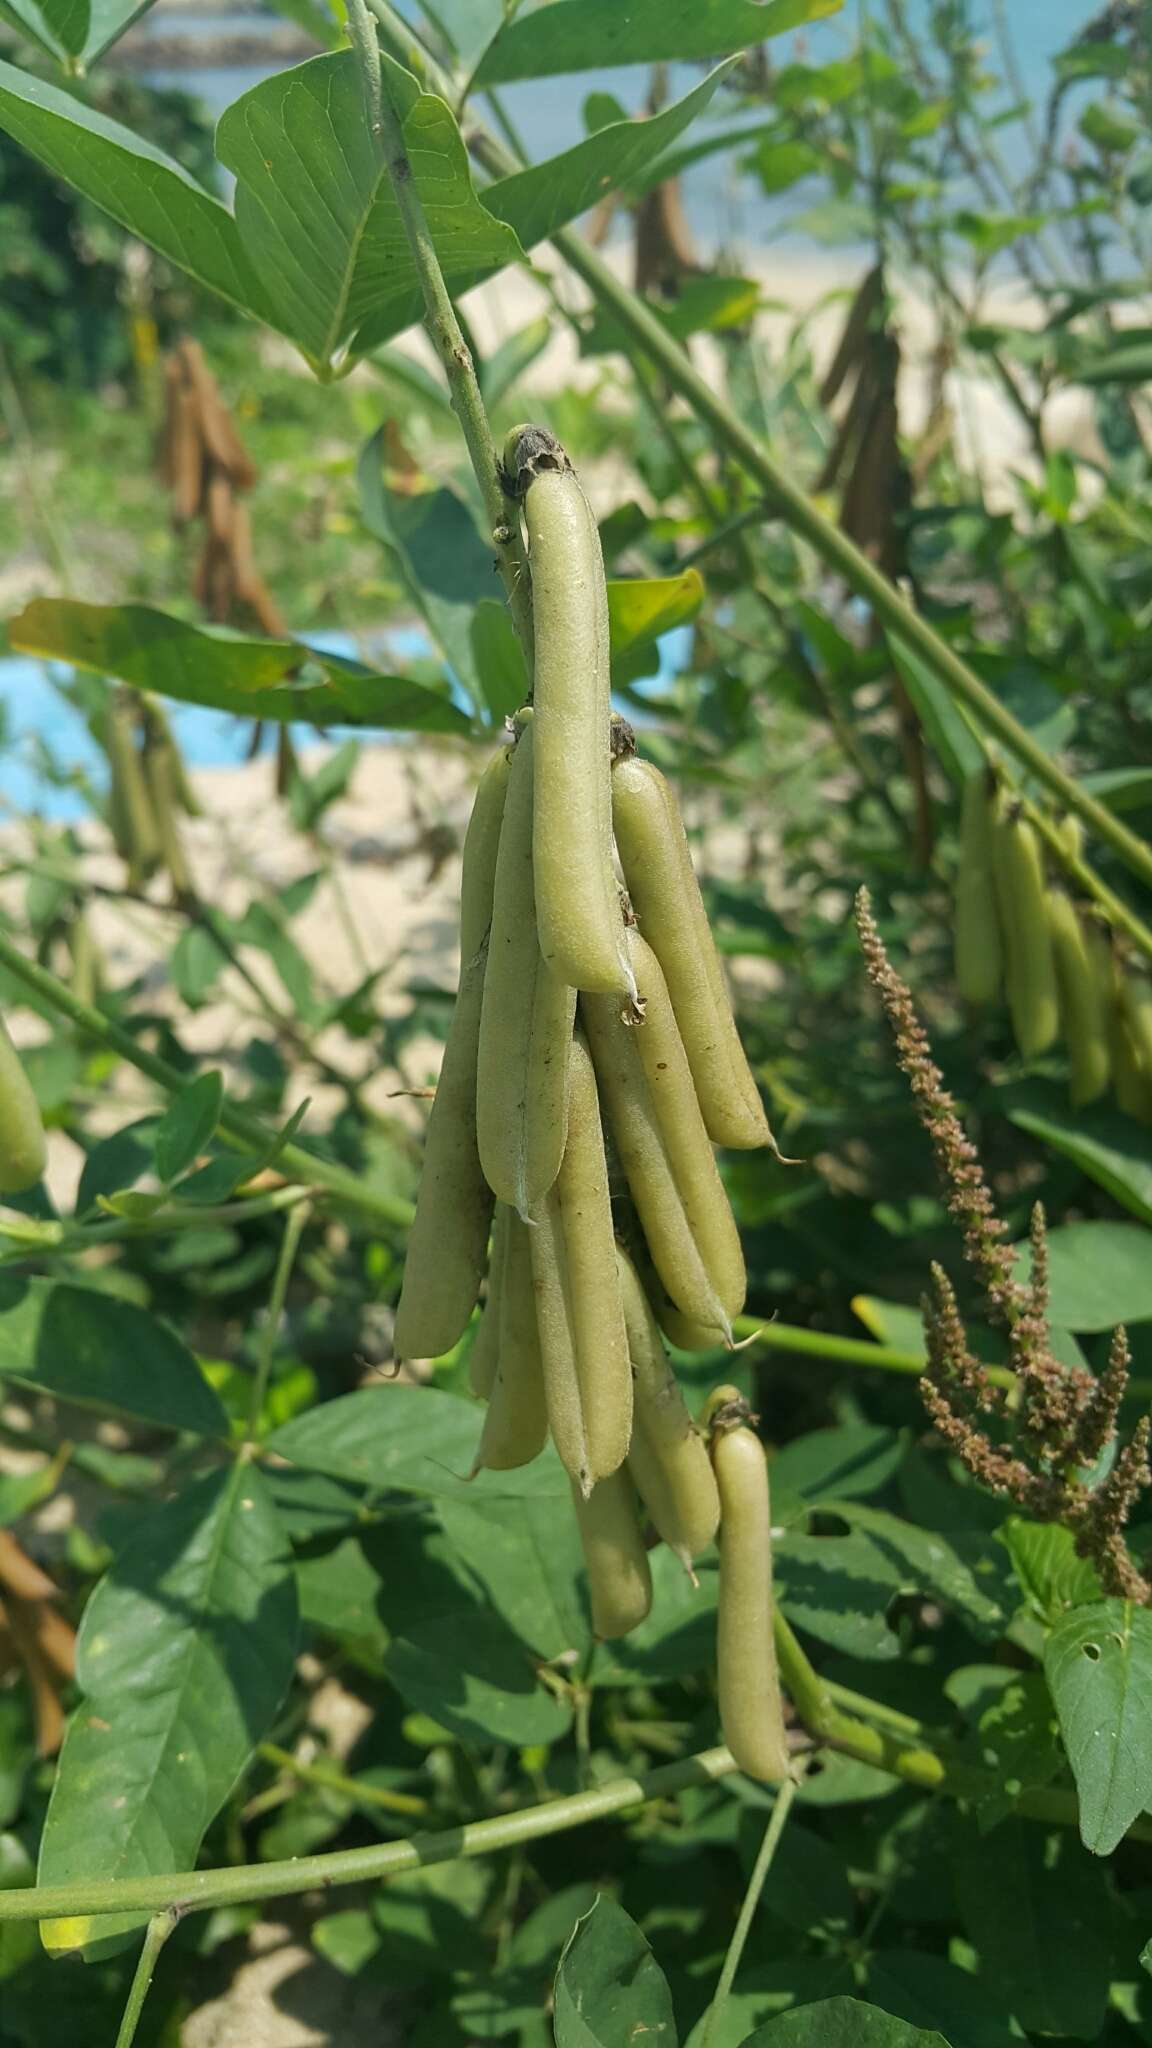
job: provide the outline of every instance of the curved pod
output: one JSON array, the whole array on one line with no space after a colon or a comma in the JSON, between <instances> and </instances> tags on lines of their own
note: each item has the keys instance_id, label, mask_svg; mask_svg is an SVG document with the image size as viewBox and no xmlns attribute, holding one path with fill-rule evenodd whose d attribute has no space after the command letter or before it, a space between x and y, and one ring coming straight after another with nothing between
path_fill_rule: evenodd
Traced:
<instances>
[{"instance_id":1,"label":"curved pod","mask_svg":"<svg viewBox=\"0 0 1152 2048\"><path fill-rule=\"evenodd\" d=\"M651 1574L641 1528L635 1492L626 1471L621 1470L600 1481L586 1498L573 1487L575 1512L589 1581L593 1631L598 1639L621 1638L637 1626L649 1612L652 1594Z\"/></svg>"},{"instance_id":2,"label":"curved pod","mask_svg":"<svg viewBox=\"0 0 1152 2048\"><path fill-rule=\"evenodd\" d=\"M513 1469L531 1462L542 1450L549 1435L528 1230L512 1211L504 1211L507 1220L501 1235L502 1264L499 1291L496 1367L475 1468Z\"/></svg>"},{"instance_id":3,"label":"curved pod","mask_svg":"<svg viewBox=\"0 0 1152 2048\"><path fill-rule=\"evenodd\" d=\"M1024 1057L1035 1057L1053 1045L1059 1028L1059 1005L1051 934L1047 914L1043 858L1038 837L1016 801L1006 800L995 825L995 875L1005 943L1005 978L1010 1011L1018 1046Z\"/></svg>"},{"instance_id":4,"label":"curved pod","mask_svg":"<svg viewBox=\"0 0 1152 2048\"><path fill-rule=\"evenodd\" d=\"M664 974L707 1129L714 1143L744 1149L773 1144L772 1133L736 1029L721 962L708 923L678 805L666 780L655 767L634 757L618 761L612 772L613 821L620 860L639 929L656 954Z\"/></svg>"},{"instance_id":5,"label":"curved pod","mask_svg":"<svg viewBox=\"0 0 1152 2048\"><path fill-rule=\"evenodd\" d=\"M748 1424L748 1409L734 1388L719 1388L710 1399L711 1454L720 1500L720 1564L717 1618L717 1681L723 1736L740 1769L754 1778L773 1783L789 1776L789 1758L774 1645L770 1508L767 1469L762 1444Z\"/></svg>"},{"instance_id":6,"label":"curved pod","mask_svg":"<svg viewBox=\"0 0 1152 2048\"><path fill-rule=\"evenodd\" d=\"M0 1194L17 1194L35 1186L43 1176L46 1164L46 1139L38 1103L19 1056L11 1040L4 1020L0 1016Z\"/></svg>"},{"instance_id":7,"label":"curved pod","mask_svg":"<svg viewBox=\"0 0 1152 2048\"><path fill-rule=\"evenodd\" d=\"M692 1560L714 1538L719 1518L718 1493L706 1446L696 1429L667 1357L656 1322L633 1264L619 1247L617 1254L633 1378L634 1421L627 1465L653 1527L690 1573Z\"/></svg>"},{"instance_id":8,"label":"curved pod","mask_svg":"<svg viewBox=\"0 0 1152 2048\"><path fill-rule=\"evenodd\" d=\"M1107 1002L1089 953L1085 929L1074 902L1063 888L1055 885L1048 890L1047 900L1062 1022L1070 1063L1070 1092L1072 1104L1078 1108L1098 1099L1106 1091L1111 1075Z\"/></svg>"},{"instance_id":9,"label":"curved pod","mask_svg":"<svg viewBox=\"0 0 1152 2048\"><path fill-rule=\"evenodd\" d=\"M528 718L514 750L497 858L477 1055L477 1141L484 1176L497 1198L512 1205L525 1221L556 1179L565 1144L568 1112L568 1066L576 999L575 990L558 980L542 957L537 932L532 826L536 743L535 719Z\"/></svg>"},{"instance_id":10,"label":"curved pod","mask_svg":"<svg viewBox=\"0 0 1152 2048\"><path fill-rule=\"evenodd\" d=\"M416 1213L409 1239L395 1329L395 1348L399 1357L435 1357L450 1349L464 1332L478 1297L486 1260L494 1198L481 1168L477 1139L477 1062L496 859L508 783L507 756L500 755L488 766L478 788L463 850L460 984L428 1125Z\"/></svg>"}]
</instances>

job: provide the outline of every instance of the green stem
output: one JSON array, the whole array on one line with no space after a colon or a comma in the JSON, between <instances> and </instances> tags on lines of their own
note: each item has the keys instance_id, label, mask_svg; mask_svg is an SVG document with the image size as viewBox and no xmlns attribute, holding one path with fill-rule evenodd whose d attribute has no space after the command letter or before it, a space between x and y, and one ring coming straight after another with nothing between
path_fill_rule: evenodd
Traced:
<instances>
[{"instance_id":1,"label":"green stem","mask_svg":"<svg viewBox=\"0 0 1152 2048\"><path fill-rule=\"evenodd\" d=\"M485 516L529 677L532 673L533 648L530 583L519 518L505 498L500 480L500 466L473 361L449 295L405 146L401 120L383 66L375 27L366 0L348 0L348 24L361 75L368 124L377 160L390 182L424 298L424 325L442 363L453 408L460 425L481 496Z\"/></svg>"},{"instance_id":2,"label":"green stem","mask_svg":"<svg viewBox=\"0 0 1152 2048\"><path fill-rule=\"evenodd\" d=\"M700 2048L710 2048L739 1967L755 1913L798 1788L796 1780L788 1780L779 1789L748 1884L733 1933L718 1980L715 1995L705 2018Z\"/></svg>"},{"instance_id":3,"label":"green stem","mask_svg":"<svg viewBox=\"0 0 1152 2048\"><path fill-rule=\"evenodd\" d=\"M246 1443L251 1444L256 1436L262 1414L283 1309L300 1238L310 1216L310 1203L302 1202L287 1213L264 1323L261 1329L257 1349L257 1360L250 1397L246 1431Z\"/></svg>"},{"instance_id":4,"label":"green stem","mask_svg":"<svg viewBox=\"0 0 1152 2048\"><path fill-rule=\"evenodd\" d=\"M428 1812L428 1802L423 1798L356 1780L350 1777L335 1765L321 1759L306 1763L275 1743L265 1741L258 1745L258 1755L303 1782L334 1792L356 1804L381 1809L396 1815L417 1817Z\"/></svg>"},{"instance_id":5,"label":"green stem","mask_svg":"<svg viewBox=\"0 0 1152 2048\"><path fill-rule=\"evenodd\" d=\"M464 1857L480 1856L595 1822L691 1788L706 1786L735 1772L736 1764L726 1748L714 1748L637 1777L620 1778L565 1798L400 1841L238 1867L120 1879L86 1881L0 1891L0 1922L152 1910L169 1906L188 1911L302 1893L316 1888L371 1881Z\"/></svg>"},{"instance_id":6,"label":"green stem","mask_svg":"<svg viewBox=\"0 0 1152 2048\"><path fill-rule=\"evenodd\" d=\"M142 1948L116 2039L115 2048L132 2048L145 2001L161 1949L176 1925L178 1915L169 1909L154 1914L147 1927Z\"/></svg>"},{"instance_id":7,"label":"green stem","mask_svg":"<svg viewBox=\"0 0 1152 2048\"><path fill-rule=\"evenodd\" d=\"M966 705L1065 807L1075 812L1143 882L1152 887L1152 849L1053 761L975 673L911 607L898 589L779 467L640 297L618 280L604 260L573 229L563 228L551 235L554 246L602 305L607 305L636 342L766 494L780 516L869 604L878 619L924 662L953 698ZM427 82L428 87L452 102L452 84L419 44L387 0L355 0L358 5L370 4L387 42ZM468 138L478 160L493 177L503 177L521 168L509 150L489 131L473 123Z\"/></svg>"},{"instance_id":8,"label":"green stem","mask_svg":"<svg viewBox=\"0 0 1152 2048\"><path fill-rule=\"evenodd\" d=\"M42 1002L74 1023L79 1029L133 1065L167 1093L177 1096L187 1088L189 1077L138 1044L130 1034L91 1005L82 1001L51 972L25 957L0 928L0 964L33 991ZM291 1141L276 1149L277 1168L305 1186L319 1188L393 1225L407 1226L414 1212L408 1202L367 1188L358 1176ZM267 1156L276 1146L276 1134L259 1119L226 1101L219 1118L219 1134L236 1149Z\"/></svg>"}]
</instances>

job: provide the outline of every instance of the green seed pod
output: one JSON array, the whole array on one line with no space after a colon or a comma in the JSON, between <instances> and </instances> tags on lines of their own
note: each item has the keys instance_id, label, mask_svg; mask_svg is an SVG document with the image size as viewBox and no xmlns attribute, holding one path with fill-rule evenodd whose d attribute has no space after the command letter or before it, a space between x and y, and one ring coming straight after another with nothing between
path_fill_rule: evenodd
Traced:
<instances>
[{"instance_id":1,"label":"green seed pod","mask_svg":"<svg viewBox=\"0 0 1152 2048\"><path fill-rule=\"evenodd\" d=\"M537 1243L545 1217L563 1244L564 1307L568 1326L551 1369L543 1312L539 1317L550 1418L561 1457L574 1480L584 1489L617 1470L627 1454L632 1428L632 1376L615 1248L607 1168L594 1071L585 1041L577 1034L571 1052L571 1099L568 1138L560 1173L531 1230L533 1266L537 1268ZM563 1443L553 1416L554 1386L561 1400L564 1423L568 1424L571 1398L569 1357L574 1361L581 1420L580 1432L567 1427ZM577 1468L570 1464L564 1443L570 1444ZM580 1458L579 1439L582 1434L585 1455ZM544 1255L551 1261L551 1243Z\"/></svg>"},{"instance_id":2,"label":"green seed pod","mask_svg":"<svg viewBox=\"0 0 1152 2048\"><path fill-rule=\"evenodd\" d=\"M167 871L174 898L179 902L192 899L195 893L177 818L179 799L176 778L175 755L171 740L162 739L157 743L148 745L144 758L145 776L155 822L162 865Z\"/></svg>"},{"instance_id":3,"label":"green seed pod","mask_svg":"<svg viewBox=\"0 0 1152 2048\"><path fill-rule=\"evenodd\" d=\"M1078 814L1068 811L1061 813L1056 822L1056 830L1062 846L1069 858L1077 861L1082 858L1084 845L1084 825Z\"/></svg>"},{"instance_id":4,"label":"green seed pod","mask_svg":"<svg viewBox=\"0 0 1152 2048\"><path fill-rule=\"evenodd\" d=\"M773 1633L771 1526L768 1478L763 1448L751 1427L747 1407L735 1388L722 1386L711 1395L706 1411L711 1427L710 1450L720 1499L720 1564L717 1621L717 1681L723 1736L741 1771L766 1783L784 1780L790 1771Z\"/></svg>"},{"instance_id":5,"label":"green seed pod","mask_svg":"<svg viewBox=\"0 0 1152 2048\"><path fill-rule=\"evenodd\" d=\"M1069 1054L1071 1102L1078 1108L1098 1099L1107 1088L1111 1070L1107 1002L1089 954L1085 929L1075 906L1064 887L1050 886L1046 894L1064 1035Z\"/></svg>"},{"instance_id":6,"label":"green seed pod","mask_svg":"<svg viewBox=\"0 0 1152 2048\"><path fill-rule=\"evenodd\" d=\"M632 1262L619 1247L617 1253L633 1376L634 1422L627 1466L653 1527L691 1574L691 1562L715 1536L719 1515L719 1499L707 1449L695 1427L665 1352L658 1327Z\"/></svg>"},{"instance_id":7,"label":"green seed pod","mask_svg":"<svg viewBox=\"0 0 1152 2048\"><path fill-rule=\"evenodd\" d=\"M533 795L537 741L536 720L527 720L514 751L497 863L478 1050L477 1131L480 1158L486 1179L497 1197L513 1206L525 1222L555 1180L566 1142L569 1085L568 1064L576 1002L575 991L557 979L544 961L538 940L533 872Z\"/></svg>"},{"instance_id":8,"label":"green seed pod","mask_svg":"<svg viewBox=\"0 0 1152 2048\"><path fill-rule=\"evenodd\" d=\"M0 1194L17 1194L35 1186L43 1177L47 1155L44 1128L36 1098L2 1017L0 1017Z\"/></svg>"},{"instance_id":9,"label":"green seed pod","mask_svg":"<svg viewBox=\"0 0 1152 2048\"><path fill-rule=\"evenodd\" d=\"M635 1491L626 1471L621 1470L601 1480L586 1498L573 1486L573 1499L588 1577L594 1634L599 1640L620 1638L639 1625L650 1611L652 1591L650 1569L642 1534Z\"/></svg>"},{"instance_id":10,"label":"green seed pod","mask_svg":"<svg viewBox=\"0 0 1152 2048\"><path fill-rule=\"evenodd\" d=\"M99 1000L103 978L100 955L90 922L84 911L78 907L68 926L67 941L71 962L70 985L74 996L84 1004L93 1005Z\"/></svg>"},{"instance_id":11,"label":"green seed pod","mask_svg":"<svg viewBox=\"0 0 1152 2048\"><path fill-rule=\"evenodd\" d=\"M1003 977L1003 951L993 869L993 844L995 824L994 781L984 768L965 782L962 799L960 850L955 899L955 975L960 994L965 1001L977 1005L993 1002L999 995Z\"/></svg>"},{"instance_id":12,"label":"green seed pod","mask_svg":"<svg viewBox=\"0 0 1152 2048\"><path fill-rule=\"evenodd\" d=\"M1120 974L1120 1000L1133 1046L1141 1066L1147 1072L1152 1072L1152 978L1142 970L1125 965Z\"/></svg>"},{"instance_id":13,"label":"green seed pod","mask_svg":"<svg viewBox=\"0 0 1152 2048\"><path fill-rule=\"evenodd\" d=\"M690 849L673 792L655 766L634 757L618 761L612 771L613 821L624 876L641 933L655 953L665 977L708 1133L715 1144L744 1149L775 1143L739 1038L724 978L693 867Z\"/></svg>"},{"instance_id":14,"label":"green seed pod","mask_svg":"<svg viewBox=\"0 0 1152 2048\"><path fill-rule=\"evenodd\" d=\"M739 1314L746 1295L746 1273L740 1239L700 1109L688 1060L677 1026L666 982L655 954L638 932L629 932L629 951L643 1017L633 1028L673 1176L692 1235L720 1303L729 1316Z\"/></svg>"},{"instance_id":15,"label":"green seed pod","mask_svg":"<svg viewBox=\"0 0 1152 2048\"><path fill-rule=\"evenodd\" d=\"M529 1229L530 1250L548 1423L558 1455L576 1487L584 1494L590 1489L589 1456L577 1358L576 1323L559 1198L554 1185L540 1205Z\"/></svg>"},{"instance_id":16,"label":"green seed pod","mask_svg":"<svg viewBox=\"0 0 1152 2048\"><path fill-rule=\"evenodd\" d=\"M399 1357L435 1357L452 1348L466 1328L478 1295L485 1267L493 1198L480 1166L476 1129L477 1060L496 854L508 782L507 761L498 756L480 782L463 850L460 986L429 1121L416 1214L409 1238L394 1341Z\"/></svg>"},{"instance_id":17,"label":"green seed pod","mask_svg":"<svg viewBox=\"0 0 1152 2048\"><path fill-rule=\"evenodd\" d=\"M528 1229L512 1211L505 1209L507 1221L501 1235L502 1269L499 1289L497 1363L475 1468L509 1470L529 1463L542 1451L549 1436Z\"/></svg>"},{"instance_id":18,"label":"green seed pod","mask_svg":"<svg viewBox=\"0 0 1152 2048\"><path fill-rule=\"evenodd\" d=\"M1017 1043L1025 1058L1037 1057L1055 1042L1059 1025L1059 1006L1050 926L1046 909L1043 857L1035 830L1023 816L1019 803L1008 799L999 808L995 830L995 874L1005 945L1007 995Z\"/></svg>"},{"instance_id":19,"label":"green seed pod","mask_svg":"<svg viewBox=\"0 0 1152 2048\"><path fill-rule=\"evenodd\" d=\"M534 639L534 704L536 733L534 840L536 910L541 950L553 975L570 986L604 992L631 993L618 893L613 867L609 745L610 697L609 628L603 561L596 522L564 449L545 428L523 427L511 431L505 443L505 468L516 495L522 498L531 574Z\"/></svg>"},{"instance_id":20,"label":"green seed pod","mask_svg":"<svg viewBox=\"0 0 1152 2048\"><path fill-rule=\"evenodd\" d=\"M689 1319L714 1333L713 1343L731 1343L731 1323L688 1220L638 1044L639 1026L625 1021L618 998L581 995L580 1006L590 1045L606 1119L652 1261L674 1306Z\"/></svg>"},{"instance_id":21,"label":"green seed pod","mask_svg":"<svg viewBox=\"0 0 1152 2048\"><path fill-rule=\"evenodd\" d=\"M158 865L161 853L157 825L137 743L137 721L132 700L125 691L114 690L108 702L103 738L110 765L109 822L116 847L128 870L130 888L140 890Z\"/></svg>"}]
</instances>

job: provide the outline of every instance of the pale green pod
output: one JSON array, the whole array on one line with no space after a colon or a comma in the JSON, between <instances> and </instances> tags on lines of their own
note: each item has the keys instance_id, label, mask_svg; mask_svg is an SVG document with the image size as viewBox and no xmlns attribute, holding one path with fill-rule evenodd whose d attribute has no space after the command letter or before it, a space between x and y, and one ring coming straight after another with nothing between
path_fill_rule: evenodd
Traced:
<instances>
[{"instance_id":1,"label":"pale green pod","mask_svg":"<svg viewBox=\"0 0 1152 2048\"><path fill-rule=\"evenodd\" d=\"M691 1562L715 1536L719 1515L719 1498L706 1446L694 1424L668 1360L653 1313L632 1263L618 1246L618 1260L633 1379L634 1420L627 1465L653 1527L691 1573Z\"/></svg>"},{"instance_id":2,"label":"pale green pod","mask_svg":"<svg viewBox=\"0 0 1152 2048\"><path fill-rule=\"evenodd\" d=\"M651 1574L642 1533L635 1492L626 1470L622 1469L601 1480L586 1498L575 1485L573 1491L575 1511L588 1577L594 1635L601 1640L625 1636L642 1622L650 1611L652 1593Z\"/></svg>"},{"instance_id":3,"label":"pale green pod","mask_svg":"<svg viewBox=\"0 0 1152 2048\"><path fill-rule=\"evenodd\" d=\"M530 1463L543 1449L549 1434L528 1229L512 1211L506 1211L507 1223L502 1235L502 1268L499 1288L497 1362L475 1468L510 1470Z\"/></svg>"},{"instance_id":4,"label":"pale green pod","mask_svg":"<svg viewBox=\"0 0 1152 2048\"><path fill-rule=\"evenodd\" d=\"M1008 798L1001 806L995 826L995 874L1005 947L1005 979L1014 1032L1021 1053L1028 1058L1040 1055L1054 1043L1059 1029L1059 1005L1050 925L1046 911L1044 867L1040 841L1016 802Z\"/></svg>"},{"instance_id":5,"label":"pale green pod","mask_svg":"<svg viewBox=\"0 0 1152 2048\"><path fill-rule=\"evenodd\" d=\"M740 1239L701 1111L666 983L656 955L637 931L629 932L629 948L642 1017L633 1028L671 1169L688 1224L718 1299L729 1317L739 1314L746 1296L746 1271Z\"/></svg>"},{"instance_id":6,"label":"pale green pod","mask_svg":"<svg viewBox=\"0 0 1152 2048\"><path fill-rule=\"evenodd\" d=\"M994 784L988 770L982 769L965 781L962 798L959 859L955 896L954 958L957 986L964 1001L980 1006L997 1000L1003 980L1003 949L994 874L993 845L995 825Z\"/></svg>"},{"instance_id":7,"label":"pale green pod","mask_svg":"<svg viewBox=\"0 0 1152 2048\"><path fill-rule=\"evenodd\" d=\"M731 1342L731 1325L686 1215L637 1041L637 1026L624 1020L619 998L582 995L580 1004L595 1067L607 1125L635 1207L652 1262L673 1305L690 1320L714 1333L713 1343Z\"/></svg>"},{"instance_id":8,"label":"pale green pod","mask_svg":"<svg viewBox=\"0 0 1152 2048\"><path fill-rule=\"evenodd\" d=\"M595 1074L586 1041L577 1033L571 1052L571 1098L568 1141L555 1189L562 1224L589 1479L594 1483L618 1469L626 1457L632 1429L633 1391L627 1336L615 1245L608 1173Z\"/></svg>"},{"instance_id":9,"label":"pale green pod","mask_svg":"<svg viewBox=\"0 0 1152 2048\"><path fill-rule=\"evenodd\" d=\"M45 1133L37 1100L3 1018L0 1016L0 1195L21 1193L38 1184L45 1170L47 1157Z\"/></svg>"},{"instance_id":10,"label":"pale green pod","mask_svg":"<svg viewBox=\"0 0 1152 2048\"><path fill-rule=\"evenodd\" d=\"M149 744L144 757L145 775L155 823L161 863L167 872L174 897L179 901L192 898L195 894L177 815L179 803L176 775L176 752L170 739L164 738L155 744Z\"/></svg>"},{"instance_id":11,"label":"pale green pod","mask_svg":"<svg viewBox=\"0 0 1152 2048\"><path fill-rule=\"evenodd\" d=\"M494 875L508 780L507 761L497 756L480 781L463 850L460 985L429 1120L416 1213L409 1237L395 1329L395 1348L399 1357L435 1357L452 1348L467 1327L483 1279L494 1198L481 1168L477 1142L477 1064Z\"/></svg>"},{"instance_id":12,"label":"pale green pod","mask_svg":"<svg viewBox=\"0 0 1152 2048\"><path fill-rule=\"evenodd\" d=\"M613 820L622 869L639 929L657 956L663 970L708 1133L716 1144L744 1149L773 1144L771 1130L739 1038L724 977L695 874L688 842L673 792L657 768L633 756L617 762L612 771Z\"/></svg>"},{"instance_id":13,"label":"pale green pod","mask_svg":"<svg viewBox=\"0 0 1152 2048\"><path fill-rule=\"evenodd\" d=\"M1141 1066L1147 1072L1152 1073L1152 978L1143 971L1126 965L1120 971L1120 1001L1134 1048Z\"/></svg>"},{"instance_id":14,"label":"pale green pod","mask_svg":"<svg viewBox=\"0 0 1152 2048\"><path fill-rule=\"evenodd\" d=\"M586 1494L590 1488L589 1456L577 1358L576 1325L559 1197L555 1184L540 1204L528 1232L546 1405L550 1430L559 1457L578 1491Z\"/></svg>"},{"instance_id":15,"label":"pale green pod","mask_svg":"<svg viewBox=\"0 0 1152 2048\"><path fill-rule=\"evenodd\" d=\"M1056 829L1063 849L1071 860L1079 861L1083 857L1084 843L1084 824L1078 814L1070 811L1062 812L1056 822Z\"/></svg>"},{"instance_id":16,"label":"pale green pod","mask_svg":"<svg viewBox=\"0 0 1152 2048\"><path fill-rule=\"evenodd\" d=\"M747 1421L748 1409L736 1390L725 1386L710 1396L711 1454L720 1500L720 1562L717 1619L717 1683L723 1738L741 1770L760 1781L779 1782L791 1774L780 1691L773 1628L771 1522L768 1477L763 1448Z\"/></svg>"},{"instance_id":17,"label":"pale green pod","mask_svg":"<svg viewBox=\"0 0 1152 2048\"><path fill-rule=\"evenodd\" d=\"M620 906L613 864L610 771L610 670L608 606L602 554L595 519L563 447L545 428L515 428L507 438L505 462L516 495L522 498L531 574L534 651L533 702L536 732L534 848L537 919L541 949L551 971L563 984L604 992L631 993Z\"/></svg>"},{"instance_id":18,"label":"pale green pod","mask_svg":"<svg viewBox=\"0 0 1152 2048\"><path fill-rule=\"evenodd\" d=\"M538 941L533 870L533 790L535 774L536 721L528 718L514 751L496 869L477 1066L477 1134L480 1159L487 1182L497 1197L513 1206L525 1221L556 1179L566 1139L569 1083L568 1067L576 1000L575 990L558 980L543 959Z\"/></svg>"},{"instance_id":19,"label":"pale green pod","mask_svg":"<svg viewBox=\"0 0 1152 2048\"><path fill-rule=\"evenodd\" d=\"M1088 949L1086 932L1075 905L1065 889L1054 885L1046 892L1064 1038L1069 1053L1071 1102L1078 1108L1098 1099L1108 1087L1111 1071L1107 1001Z\"/></svg>"},{"instance_id":20,"label":"pale green pod","mask_svg":"<svg viewBox=\"0 0 1152 2048\"><path fill-rule=\"evenodd\" d=\"M110 767L109 820L116 849L127 865L129 886L139 890L155 870L160 857L158 829L137 740L137 722L131 698L118 689L109 698L105 724L105 745Z\"/></svg>"}]
</instances>

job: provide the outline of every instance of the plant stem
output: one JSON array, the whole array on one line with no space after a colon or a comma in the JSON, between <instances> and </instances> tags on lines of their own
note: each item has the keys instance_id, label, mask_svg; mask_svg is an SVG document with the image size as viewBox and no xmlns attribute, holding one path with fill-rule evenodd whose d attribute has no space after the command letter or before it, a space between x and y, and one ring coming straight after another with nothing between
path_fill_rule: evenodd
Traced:
<instances>
[{"instance_id":1,"label":"plant stem","mask_svg":"<svg viewBox=\"0 0 1152 2048\"><path fill-rule=\"evenodd\" d=\"M414 1211L408 1202L367 1188L357 1175L291 1141L277 1147L277 1135L258 1118L226 1101L219 1119L219 1133L233 1148L266 1156L274 1151L278 1168L307 1187L321 1189L393 1225L409 1225ZM0 928L0 963L54 1010L72 1021L78 1028L137 1068L168 1094L177 1095L187 1087L189 1078L159 1056L144 1050L128 1032L81 999L46 969L26 958Z\"/></svg>"},{"instance_id":2,"label":"plant stem","mask_svg":"<svg viewBox=\"0 0 1152 2048\"><path fill-rule=\"evenodd\" d=\"M1053 761L967 664L907 602L899 590L779 467L640 297L618 280L606 262L571 228L559 228L549 239L601 304L609 306L631 336L761 488L779 514L870 607L882 624L923 660L950 695L968 707L1066 808L1075 812L1143 882L1152 887L1152 849ZM386 0L355 0L358 5L370 4L387 42L436 91L452 102L452 85ZM495 179L522 168L508 149L488 130L473 122L468 137L477 159Z\"/></svg>"},{"instance_id":3,"label":"plant stem","mask_svg":"<svg viewBox=\"0 0 1152 2048\"><path fill-rule=\"evenodd\" d=\"M366 0L347 0L348 25L360 71L368 123L377 160L389 180L419 280L424 303L424 325L443 365L453 409L458 419L481 496L485 516L529 678L532 674L533 646L530 580L518 514L505 498L500 479L499 462L472 357L449 295L405 146L401 121L383 65L375 27Z\"/></svg>"},{"instance_id":4,"label":"plant stem","mask_svg":"<svg viewBox=\"0 0 1152 2048\"><path fill-rule=\"evenodd\" d=\"M167 1909L154 1914L146 1929L143 1944L116 2039L115 2048L132 2048L140 2018L161 1949L176 1925L178 1916L173 1910Z\"/></svg>"},{"instance_id":5,"label":"plant stem","mask_svg":"<svg viewBox=\"0 0 1152 2048\"><path fill-rule=\"evenodd\" d=\"M287 1291L301 1235L310 1216L310 1204L306 1201L291 1209L286 1217L265 1318L257 1344L257 1360L250 1397L245 1438L246 1445L251 1445L256 1437L262 1413Z\"/></svg>"},{"instance_id":6,"label":"plant stem","mask_svg":"<svg viewBox=\"0 0 1152 2048\"><path fill-rule=\"evenodd\" d=\"M617 1779L588 1790L517 1811L394 1842L246 1866L0 1891L0 1921L147 1910L169 1905L187 1911L301 1893L316 1888L374 1880L460 1858L486 1854L594 1822L693 1787L705 1786L732 1774L737 1766L726 1748L714 1748L639 1776Z\"/></svg>"},{"instance_id":7,"label":"plant stem","mask_svg":"<svg viewBox=\"0 0 1152 2048\"><path fill-rule=\"evenodd\" d=\"M749 1881L717 1984L715 1995L705 2018L700 2048L711 2048L720 2019L738 1969L761 1893L768 1876L798 1788L797 1780L787 1780L779 1789Z\"/></svg>"},{"instance_id":8,"label":"plant stem","mask_svg":"<svg viewBox=\"0 0 1152 2048\"><path fill-rule=\"evenodd\" d=\"M420 1797L358 1781L350 1777L335 1765L320 1759L306 1763L275 1743L265 1741L258 1745L258 1755L303 1782L338 1794L356 1804L385 1810L393 1814L417 1817L428 1812L428 1801Z\"/></svg>"}]
</instances>

